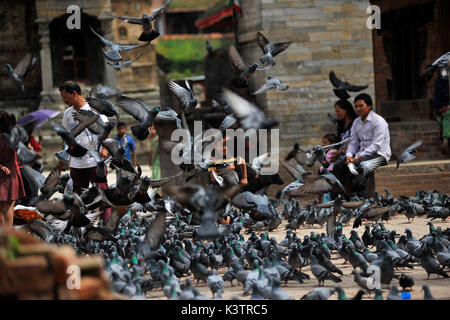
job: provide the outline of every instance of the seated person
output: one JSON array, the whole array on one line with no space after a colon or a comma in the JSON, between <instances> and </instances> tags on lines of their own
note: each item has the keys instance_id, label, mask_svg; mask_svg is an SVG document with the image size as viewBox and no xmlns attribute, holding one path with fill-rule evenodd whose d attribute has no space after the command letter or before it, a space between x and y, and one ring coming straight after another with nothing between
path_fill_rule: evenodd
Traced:
<instances>
[{"instance_id":1,"label":"seated person","mask_svg":"<svg viewBox=\"0 0 450 320\"><path fill-rule=\"evenodd\" d=\"M363 93L355 97L355 109L358 116L354 121L352 126L351 133L352 140L349 144L346 154L346 158L342 160L337 161L334 166L334 171L338 172L341 176L345 177L346 182L351 181L357 176L350 173L347 165L353 162L357 168L361 162L377 158L383 159L381 165L386 165L391 157L390 141L390 137L388 125L384 118L377 114L373 110L373 103L371 97L367 94ZM367 189L369 184L374 184L374 176L372 172L366 177L366 181L361 181L365 196L371 196L374 190ZM347 189L347 183L343 184ZM373 183L368 183L371 179Z\"/></svg>"},{"instance_id":2,"label":"seated person","mask_svg":"<svg viewBox=\"0 0 450 320\"><path fill-rule=\"evenodd\" d=\"M323 160L322 165L319 169L319 174L320 174L324 173L325 169L332 173L336 158L335 156L338 152L338 148L334 147L328 150L325 157L324 162ZM337 143L338 139L336 135L330 133L325 135L322 140L322 146L325 146Z\"/></svg>"},{"instance_id":3,"label":"seated person","mask_svg":"<svg viewBox=\"0 0 450 320\"><path fill-rule=\"evenodd\" d=\"M223 179L223 187L229 187L241 185L242 187L248 183L247 178L247 172L246 163L244 159L240 157L234 158L226 158L227 152L226 142L228 138L224 138L221 142L220 140L215 150L216 152L215 158L213 158L214 162L214 166L210 167L208 170L210 174L212 184L219 184L215 177L215 175ZM241 173L241 177L239 180L239 176L236 171L236 167L239 167Z\"/></svg>"}]
</instances>

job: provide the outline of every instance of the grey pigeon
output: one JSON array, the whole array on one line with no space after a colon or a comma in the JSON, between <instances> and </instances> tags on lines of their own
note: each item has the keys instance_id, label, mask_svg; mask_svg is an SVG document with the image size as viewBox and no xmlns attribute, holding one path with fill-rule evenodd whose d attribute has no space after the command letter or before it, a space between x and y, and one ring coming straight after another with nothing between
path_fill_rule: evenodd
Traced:
<instances>
[{"instance_id":1,"label":"grey pigeon","mask_svg":"<svg viewBox=\"0 0 450 320\"><path fill-rule=\"evenodd\" d=\"M91 90L86 100L90 107L99 113L104 115L108 117L116 117L118 122L120 120L120 114L119 112L112 102L108 100L108 96L104 93L99 93L94 85ZM111 91L108 93L112 93Z\"/></svg>"},{"instance_id":2,"label":"grey pigeon","mask_svg":"<svg viewBox=\"0 0 450 320\"><path fill-rule=\"evenodd\" d=\"M186 89L173 81L169 81L168 86L171 91L178 99L182 104L183 106L183 110L186 114L190 114L192 111L196 106L198 102L198 99L194 97L194 94L189 84L188 80L185 80Z\"/></svg>"},{"instance_id":3,"label":"grey pigeon","mask_svg":"<svg viewBox=\"0 0 450 320\"><path fill-rule=\"evenodd\" d=\"M314 255L312 256L311 257L311 271L318 281L320 286L324 284L325 280L331 280L334 282L338 283L342 281L340 278L334 275L324 267L318 263L317 257L316 259Z\"/></svg>"},{"instance_id":4,"label":"grey pigeon","mask_svg":"<svg viewBox=\"0 0 450 320\"><path fill-rule=\"evenodd\" d=\"M268 75L267 80L258 90L253 93L255 95L263 94L272 89L276 89L279 91L284 91L288 89L289 87L288 85L281 83L282 82L278 79L269 76Z\"/></svg>"},{"instance_id":5,"label":"grey pigeon","mask_svg":"<svg viewBox=\"0 0 450 320\"><path fill-rule=\"evenodd\" d=\"M424 285L422 286L422 290L424 293L424 300L434 300L436 299L432 296L431 291L428 285Z\"/></svg>"},{"instance_id":6,"label":"grey pigeon","mask_svg":"<svg viewBox=\"0 0 450 320\"><path fill-rule=\"evenodd\" d=\"M224 94L225 98L231 107L234 113L234 115L238 120L240 125L244 130L251 129L259 130L260 129L269 129L277 125L278 125L278 120L272 119L266 119L264 112L257 107L257 106L236 94L228 89L224 89Z\"/></svg>"},{"instance_id":7,"label":"grey pigeon","mask_svg":"<svg viewBox=\"0 0 450 320\"><path fill-rule=\"evenodd\" d=\"M114 42L108 40L100 35L91 27L90 26L91 31L102 41L102 43L110 48L108 51L104 52L104 55L107 60L114 62L118 62L122 60L122 58L119 52L122 51L126 51L145 46L149 45L148 44L138 45L120 45L120 43L112 43Z\"/></svg>"},{"instance_id":8,"label":"grey pigeon","mask_svg":"<svg viewBox=\"0 0 450 320\"><path fill-rule=\"evenodd\" d=\"M127 97L122 95L117 99L117 103L120 108L129 114L140 123L131 127L131 130L134 136L141 141L146 139L149 134L148 128L152 126L155 116L159 113L160 109L159 107L155 107L150 110L148 106L144 102L140 100Z\"/></svg>"},{"instance_id":9,"label":"grey pigeon","mask_svg":"<svg viewBox=\"0 0 450 320\"><path fill-rule=\"evenodd\" d=\"M207 283L214 297L216 293L220 292L223 293L224 287L224 282L221 276L216 273L218 272L214 269L213 268L212 273L207 279Z\"/></svg>"},{"instance_id":10,"label":"grey pigeon","mask_svg":"<svg viewBox=\"0 0 450 320\"><path fill-rule=\"evenodd\" d=\"M27 52L23 58L19 62L14 69L9 64L5 64L9 76L11 80L19 86L23 93L25 90L25 86L24 88L23 80L29 73L32 70L38 59L37 57L33 57L31 53Z\"/></svg>"},{"instance_id":11,"label":"grey pigeon","mask_svg":"<svg viewBox=\"0 0 450 320\"><path fill-rule=\"evenodd\" d=\"M387 296L387 300L402 300L399 294L398 289L396 285L395 285L393 286L392 286L391 290Z\"/></svg>"},{"instance_id":12,"label":"grey pigeon","mask_svg":"<svg viewBox=\"0 0 450 320\"><path fill-rule=\"evenodd\" d=\"M300 300L328 300L329 297L335 293L335 288L316 288L311 291L300 298Z\"/></svg>"},{"instance_id":13,"label":"grey pigeon","mask_svg":"<svg viewBox=\"0 0 450 320\"><path fill-rule=\"evenodd\" d=\"M438 276L441 275L445 278L449 278L449 276L443 269L439 264L433 257L433 256L427 254L427 255L422 256L420 259L420 263L427 273L427 280L431 274L437 274Z\"/></svg>"},{"instance_id":14,"label":"grey pigeon","mask_svg":"<svg viewBox=\"0 0 450 320\"><path fill-rule=\"evenodd\" d=\"M446 68L448 64L448 60L450 56L450 52L447 52L434 61L432 64L427 67L425 74L427 80L429 81L432 77L436 69L441 69L441 76L443 77L447 77L448 76Z\"/></svg>"},{"instance_id":15,"label":"grey pigeon","mask_svg":"<svg viewBox=\"0 0 450 320\"><path fill-rule=\"evenodd\" d=\"M129 66L134 62L141 58L142 56L142 54L136 58L126 61L116 62L112 63L108 61L107 60L107 64L111 67L115 69L121 69Z\"/></svg>"},{"instance_id":16,"label":"grey pigeon","mask_svg":"<svg viewBox=\"0 0 450 320\"><path fill-rule=\"evenodd\" d=\"M406 163L411 161L415 159L417 157L413 154L415 153L417 148L423 144L423 142L422 140L418 140L404 150L400 156L397 160L397 164L396 169L398 169L401 163Z\"/></svg>"},{"instance_id":17,"label":"grey pigeon","mask_svg":"<svg viewBox=\"0 0 450 320\"><path fill-rule=\"evenodd\" d=\"M345 195L346 195L346 192L340 181L331 173L327 173L319 176L304 185L296 191L291 192L291 196L306 195L317 194L321 194L326 193L332 191L336 191Z\"/></svg>"},{"instance_id":18,"label":"grey pigeon","mask_svg":"<svg viewBox=\"0 0 450 320\"><path fill-rule=\"evenodd\" d=\"M236 48L231 44L228 50L228 54L231 63L236 71L240 75L236 78L232 79L232 83L239 88L247 87L250 76L258 70L258 64L249 64L243 60Z\"/></svg>"},{"instance_id":19,"label":"grey pigeon","mask_svg":"<svg viewBox=\"0 0 450 320\"><path fill-rule=\"evenodd\" d=\"M273 58L287 49L292 43L292 41L285 42L271 43L269 41L261 32L257 32L257 41L264 54L260 59L261 63L267 67L265 68L272 68L276 64Z\"/></svg>"},{"instance_id":20,"label":"grey pigeon","mask_svg":"<svg viewBox=\"0 0 450 320\"><path fill-rule=\"evenodd\" d=\"M141 25L143 30L141 34L137 40L148 42L152 41L160 35L158 31L153 29L153 21L160 17L161 15L167 8L173 0L167 0L161 7L157 9L152 11L151 15L143 14L141 18L134 17L120 16L114 15L105 11L109 15L122 20L128 23Z\"/></svg>"},{"instance_id":21,"label":"grey pigeon","mask_svg":"<svg viewBox=\"0 0 450 320\"><path fill-rule=\"evenodd\" d=\"M356 270L353 270L352 273L354 276L354 280L358 285L360 287L364 290L368 291L369 293L374 290L374 284L375 286L374 279L372 278L364 277L359 274Z\"/></svg>"}]
</instances>

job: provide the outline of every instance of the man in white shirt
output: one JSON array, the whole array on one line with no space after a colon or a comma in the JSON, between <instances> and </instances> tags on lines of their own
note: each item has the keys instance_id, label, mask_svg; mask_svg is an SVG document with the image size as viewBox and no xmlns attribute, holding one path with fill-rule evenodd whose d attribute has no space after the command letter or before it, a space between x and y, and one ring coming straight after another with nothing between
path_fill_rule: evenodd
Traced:
<instances>
[{"instance_id":1,"label":"man in white shirt","mask_svg":"<svg viewBox=\"0 0 450 320\"><path fill-rule=\"evenodd\" d=\"M90 182L95 183L99 188L104 189L108 188L107 180L97 177L96 170L97 164L93 156L88 152L82 157L71 157L70 162L70 175L73 181L74 192L81 194L82 188L88 188ZM94 112L81 94L81 90L78 84L73 81L68 81L59 88L62 101L70 107L65 110L62 121L62 126L70 130L78 124L78 121L73 118L73 113L78 110L90 110ZM96 149L98 146L98 136L85 128L75 139L80 145L87 149L91 148ZM102 219L108 220L111 213L111 208L108 208L103 211ZM104 147L100 152L102 157L107 157L107 151ZM106 116L100 115L105 124L108 120Z\"/></svg>"},{"instance_id":2,"label":"man in white shirt","mask_svg":"<svg viewBox=\"0 0 450 320\"><path fill-rule=\"evenodd\" d=\"M355 97L355 110L359 117L354 120L351 131L352 140L349 144L346 154L346 158L342 161L337 162L334 167L337 176L345 186L347 180L352 180L355 176L350 173L347 164L354 163L357 167L361 162L377 158L381 158L381 165L386 165L390 159L391 155L390 141L390 137L388 125L384 118L377 114L372 110L373 104L371 97L367 94L363 93ZM374 184L374 176L373 173L368 175L367 181L363 181L366 196L370 196L374 190L367 190L368 184Z\"/></svg>"}]
</instances>

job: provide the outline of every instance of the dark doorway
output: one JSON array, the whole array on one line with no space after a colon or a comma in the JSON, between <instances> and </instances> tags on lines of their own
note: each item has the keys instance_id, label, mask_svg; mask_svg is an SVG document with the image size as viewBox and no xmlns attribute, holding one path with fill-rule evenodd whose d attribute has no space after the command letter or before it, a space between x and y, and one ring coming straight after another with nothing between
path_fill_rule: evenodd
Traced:
<instances>
[{"instance_id":1,"label":"dark doorway","mask_svg":"<svg viewBox=\"0 0 450 320\"><path fill-rule=\"evenodd\" d=\"M81 29L75 29L71 30L67 28L66 23L68 16L67 14L53 20L50 24L50 37L51 45L54 83L57 85L69 80L74 80L83 83L97 83L102 82L103 76L103 64L100 49L97 44L95 36L90 31L89 26L97 30L99 29L99 21L95 18L82 13L81 20Z\"/></svg>"},{"instance_id":2,"label":"dark doorway","mask_svg":"<svg viewBox=\"0 0 450 320\"><path fill-rule=\"evenodd\" d=\"M408 100L426 98L426 81L420 72L421 65L426 57L426 51L428 40L428 30L425 26L434 20L434 1L426 4L408 7L402 9L389 11L382 13L382 28L378 31L383 37L384 51L392 71L392 80L387 79L388 100Z\"/></svg>"}]
</instances>

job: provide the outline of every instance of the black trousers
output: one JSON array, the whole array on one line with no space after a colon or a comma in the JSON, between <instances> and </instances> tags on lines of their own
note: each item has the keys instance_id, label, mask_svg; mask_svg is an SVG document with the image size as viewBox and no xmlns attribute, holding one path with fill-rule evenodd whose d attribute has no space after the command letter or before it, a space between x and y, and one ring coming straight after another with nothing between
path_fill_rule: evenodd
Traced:
<instances>
[{"instance_id":1,"label":"black trousers","mask_svg":"<svg viewBox=\"0 0 450 320\"><path fill-rule=\"evenodd\" d=\"M361 181L360 175L356 176L350 172L346 163L346 157L337 161L334 166L333 173L339 180L349 194L357 193L358 195L363 196L367 198L372 196L375 190L375 179L374 172L369 174ZM360 162L369 160L377 158L382 158L383 160L382 166L387 165L386 159L382 156L378 154L373 154L366 156L362 157L356 165L357 168Z\"/></svg>"}]
</instances>

